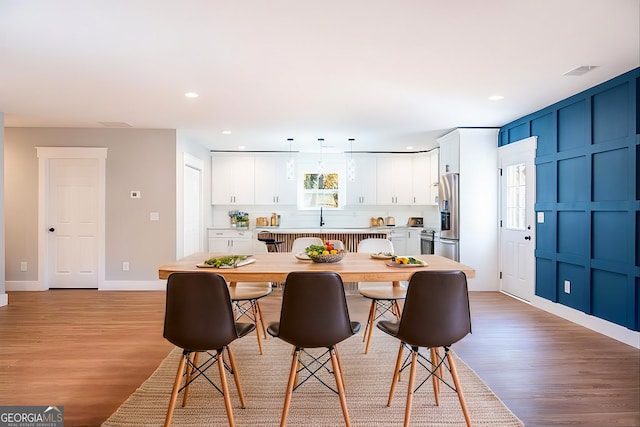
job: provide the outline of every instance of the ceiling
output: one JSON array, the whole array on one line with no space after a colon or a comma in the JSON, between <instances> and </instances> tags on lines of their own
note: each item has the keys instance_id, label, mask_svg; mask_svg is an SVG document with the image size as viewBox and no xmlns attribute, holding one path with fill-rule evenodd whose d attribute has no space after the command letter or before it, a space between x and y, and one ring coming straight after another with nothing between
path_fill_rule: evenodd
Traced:
<instances>
[{"instance_id":1,"label":"ceiling","mask_svg":"<svg viewBox=\"0 0 640 427\"><path fill-rule=\"evenodd\" d=\"M265 0L170 0L0 0L0 106L7 127L120 127L178 129L180 136L218 150L289 150L289 137L294 151L319 151L318 138L323 138L326 152L349 150L353 139L353 151L420 151L435 147L435 139L455 127L497 127L640 66L640 0L325 0L321 1ZM583 76L562 76L577 66L598 66ZM198 92L198 99L185 98L185 92ZM488 100L491 95L505 96L501 101Z\"/></svg>"}]
</instances>

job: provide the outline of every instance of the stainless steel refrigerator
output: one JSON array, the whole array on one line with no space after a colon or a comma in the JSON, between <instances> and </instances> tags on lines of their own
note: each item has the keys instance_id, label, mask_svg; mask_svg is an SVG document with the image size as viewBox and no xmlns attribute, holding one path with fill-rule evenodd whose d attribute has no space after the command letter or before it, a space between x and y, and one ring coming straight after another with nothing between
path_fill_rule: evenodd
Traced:
<instances>
[{"instance_id":1,"label":"stainless steel refrigerator","mask_svg":"<svg viewBox=\"0 0 640 427\"><path fill-rule=\"evenodd\" d=\"M435 254L440 255L460 262L459 243L459 176L458 172L442 175L439 184L440 234L440 238L435 247Z\"/></svg>"}]
</instances>

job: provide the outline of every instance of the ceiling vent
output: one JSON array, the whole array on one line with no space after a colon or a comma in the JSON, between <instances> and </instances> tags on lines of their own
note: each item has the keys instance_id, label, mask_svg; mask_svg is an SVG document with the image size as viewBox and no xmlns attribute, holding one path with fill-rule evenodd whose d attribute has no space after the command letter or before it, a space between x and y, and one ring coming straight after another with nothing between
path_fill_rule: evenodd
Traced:
<instances>
[{"instance_id":1,"label":"ceiling vent","mask_svg":"<svg viewBox=\"0 0 640 427\"><path fill-rule=\"evenodd\" d=\"M107 128L131 128L134 127L130 124L126 122L99 122L101 125Z\"/></svg>"},{"instance_id":2,"label":"ceiling vent","mask_svg":"<svg viewBox=\"0 0 640 427\"><path fill-rule=\"evenodd\" d=\"M583 75L591 71L596 68L598 67L596 66L579 66L575 68L568 71L563 74L563 76L578 76Z\"/></svg>"}]
</instances>

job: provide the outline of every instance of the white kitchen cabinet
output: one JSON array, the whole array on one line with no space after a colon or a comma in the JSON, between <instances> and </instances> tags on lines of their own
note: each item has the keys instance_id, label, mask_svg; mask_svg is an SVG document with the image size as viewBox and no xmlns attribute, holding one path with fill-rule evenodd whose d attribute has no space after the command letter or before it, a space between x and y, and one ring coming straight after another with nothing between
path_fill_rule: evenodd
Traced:
<instances>
[{"instance_id":1,"label":"white kitchen cabinet","mask_svg":"<svg viewBox=\"0 0 640 427\"><path fill-rule=\"evenodd\" d=\"M392 205L396 204L409 205L413 204L413 185L412 162L412 157L403 155L379 157L377 160L377 205Z\"/></svg>"},{"instance_id":2,"label":"white kitchen cabinet","mask_svg":"<svg viewBox=\"0 0 640 427\"><path fill-rule=\"evenodd\" d=\"M295 174L292 180L287 179L287 162L290 160L288 156L257 156L254 158L255 194L255 204L262 205L269 205L273 204L286 205L295 205L297 202L297 196Z\"/></svg>"},{"instance_id":3,"label":"white kitchen cabinet","mask_svg":"<svg viewBox=\"0 0 640 427\"><path fill-rule=\"evenodd\" d=\"M439 154L440 160L439 168L441 176L448 173L460 173L460 139L453 134L454 131L438 139L440 146Z\"/></svg>"},{"instance_id":4,"label":"white kitchen cabinet","mask_svg":"<svg viewBox=\"0 0 640 427\"><path fill-rule=\"evenodd\" d=\"M476 276L469 280L469 289L476 291L498 290L499 281L498 262L498 238L499 234L498 197L498 163L497 159L498 129L480 129L465 128L455 130L438 139L440 147L441 174L459 172L459 261L476 269Z\"/></svg>"},{"instance_id":5,"label":"white kitchen cabinet","mask_svg":"<svg viewBox=\"0 0 640 427\"><path fill-rule=\"evenodd\" d=\"M210 253L239 254L253 254L253 235L252 231L248 230L218 229L208 229L208 249Z\"/></svg>"},{"instance_id":6,"label":"white kitchen cabinet","mask_svg":"<svg viewBox=\"0 0 640 427\"><path fill-rule=\"evenodd\" d=\"M422 155L416 155L412 160L412 204L417 205L425 205L429 204L431 181L431 164L429 156L420 154Z\"/></svg>"},{"instance_id":7,"label":"white kitchen cabinet","mask_svg":"<svg viewBox=\"0 0 640 427\"><path fill-rule=\"evenodd\" d=\"M221 205L245 205L254 204L254 158L243 156L219 156L213 155L212 160L212 204Z\"/></svg>"},{"instance_id":8,"label":"white kitchen cabinet","mask_svg":"<svg viewBox=\"0 0 640 427\"><path fill-rule=\"evenodd\" d=\"M376 190L377 186L376 173L376 157L353 157L355 169L355 176L353 180L347 180L346 189L346 199L348 205L372 205L376 204L377 197ZM350 159L351 158L347 158L347 166ZM347 170L347 177L350 175Z\"/></svg>"},{"instance_id":9,"label":"white kitchen cabinet","mask_svg":"<svg viewBox=\"0 0 640 427\"><path fill-rule=\"evenodd\" d=\"M429 191L428 205L439 205L438 194L438 186L440 173L439 168L439 150L437 149L429 152L430 167L430 175L429 180L430 184Z\"/></svg>"},{"instance_id":10,"label":"white kitchen cabinet","mask_svg":"<svg viewBox=\"0 0 640 427\"><path fill-rule=\"evenodd\" d=\"M389 230L387 234L387 238L392 242L394 249L394 253L398 255L407 255L407 231L404 229L392 229L394 230Z\"/></svg>"},{"instance_id":11,"label":"white kitchen cabinet","mask_svg":"<svg viewBox=\"0 0 640 427\"><path fill-rule=\"evenodd\" d=\"M406 255L416 256L421 254L421 228L410 228L406 230Z\"/></svg>"}]
</instances>

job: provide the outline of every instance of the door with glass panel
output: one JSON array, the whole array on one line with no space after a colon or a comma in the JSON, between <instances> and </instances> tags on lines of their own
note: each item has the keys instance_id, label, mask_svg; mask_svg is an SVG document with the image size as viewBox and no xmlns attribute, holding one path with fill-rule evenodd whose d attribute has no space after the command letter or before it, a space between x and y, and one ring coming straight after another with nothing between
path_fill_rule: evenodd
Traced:
<instances>
[{"instance_id":1,"label":"door with glass panel","mask_svg":"<svg viewBox=\"0 0 640 427\"><path fill-rule=\"evenodd\" d=\"M536 138L532 137L499 148L498 152L499 166L501 171L500 182L500 265L501 276L500 287L502 291L527 301L530 301L534 294L535 284L535 259L534 255L535 243L535 214L534 210L535 196L535 167L534 163L536 144Z\"/></svg>"}]
</instances>

